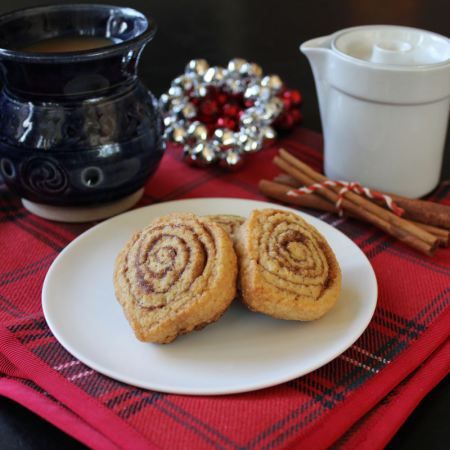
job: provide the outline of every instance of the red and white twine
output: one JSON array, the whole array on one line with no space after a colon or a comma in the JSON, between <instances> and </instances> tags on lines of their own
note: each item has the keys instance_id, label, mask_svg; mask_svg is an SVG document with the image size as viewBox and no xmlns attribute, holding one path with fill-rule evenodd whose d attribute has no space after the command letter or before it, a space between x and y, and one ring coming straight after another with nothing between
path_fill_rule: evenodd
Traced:
<instances>
[{"instance_id":1,"label":"red and white twine","mask_svg":"<svg viewBox=\"0 0 450 450\"><path fill-rule=\"evenodd\" d=\"M340 216L343 216L343 208L342 204L346 192L352 192L366 197L370 199L383 201L390 210L396 215L401 216L404 212L404 210L398 206L390 196L363 186L357 182L326 180L326 181L295 189L288 191L286 195L293 196L300 196L312 194L321 189L328 187L339 187L341 188L338 193L338 198L335 204L335 206Z\"/></svg>"}]
</instances>

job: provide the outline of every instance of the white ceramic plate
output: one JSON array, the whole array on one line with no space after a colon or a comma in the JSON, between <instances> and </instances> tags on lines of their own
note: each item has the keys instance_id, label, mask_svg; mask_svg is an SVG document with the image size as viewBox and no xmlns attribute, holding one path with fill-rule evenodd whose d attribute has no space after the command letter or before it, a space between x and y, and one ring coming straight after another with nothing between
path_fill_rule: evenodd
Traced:
<instances>
[{"instance_id":1,"label":"white ceramic plate","mask_svg":"<svg viewBox=\"0 0 450 450\"><path fill-rule=\"evenodd\" d=\"M278 384L308 373L329 362L351 346L367 327L374 312L377 298L377 283L372 267L363 253L349 238L331 226L307 214L300 214L325 236L333 249L341 266L343 278L341 297L333 310L320 320L306 323L278 320L248 311L236 301L219 321L199 331L180 337L168 346L139 342L134 336L114 295L112 277L115 257L133 232L148 224L150 219L172 212L192 212L200 215L224 213L247 216L253 209L282 206L269 203L237 199L205 198L162 203L135 210L110 219L92 228L73 241L54 261L45 279L42 298L44 315L50 328L60 343L71 353L87 365L111 378L140 387L171 393L205 395L245 392Z\"/></svg>"}]
</instances>

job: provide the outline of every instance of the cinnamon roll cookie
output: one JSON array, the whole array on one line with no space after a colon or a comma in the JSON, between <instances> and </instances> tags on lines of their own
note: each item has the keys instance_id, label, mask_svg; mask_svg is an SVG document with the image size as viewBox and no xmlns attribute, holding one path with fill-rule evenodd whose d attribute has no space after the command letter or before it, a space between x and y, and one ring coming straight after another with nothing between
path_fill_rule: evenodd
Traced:
<instances>
[{"instance_id":1,"label":"cinnamon roll cookie","mask_svg":"<svg viewBox=\"0 0 450 450\"><path fill-rule=\"evenodd\" d=\"M148 226L134 235L125 246L116 259L114 278L114 283L116 296L124 311L125 315L139 340L150 342L169 343L178 336L203 327L217 320L231 303L236 293L237 262L232 242L225 230L209 218L202 218L187 213L163 216L155 220Z\"/></svg>"},{"instance_id":2,"label":"cinnamon roll cookie","mask_svg":"<svg viewBox=\"0 0 450 450\"><path fill-rule=\"evenodd\" d=\"M339 296L341 285L341 273L336 257L323 236L312 226L299 216L291 212L272 209L254 210L239 230L236 249L238 253L240 270L240 281L244 303L251 309L277 318L307 321L319 318L332 308Z\"/></svg>"},{"instance_id":3,"label":"cinnamon roll cookie","mask_svg":"<svg viewBox=\"0 0 450 450\"><path fill-rule=\"evenodd\" d=\"M240 226L244 223L245 219L244 217L236 215L231 215L220 214L216 215L210 215L204 216L210 219L222 226L232 239L234 242L235 240Z\"/></svg>"}]
</instances>

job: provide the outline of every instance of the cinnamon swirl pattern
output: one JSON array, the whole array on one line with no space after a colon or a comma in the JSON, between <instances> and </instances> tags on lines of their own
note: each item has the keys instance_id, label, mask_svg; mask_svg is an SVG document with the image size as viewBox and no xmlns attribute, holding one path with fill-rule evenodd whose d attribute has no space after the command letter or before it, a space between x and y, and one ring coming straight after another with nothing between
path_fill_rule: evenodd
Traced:
<instances>
[{"instance_id":1,"label":"cinnamon swirl pattern","mask_svg":"<svg viewBox=\"0 0 450 450\"><path fill-rule=\"evenodd\" d=\"M204 216L210 219L222 226L232 239L234 242L237 236L237 233L240 227L244 222L245 218L241 216L235 215L217 214L219 215L210 215Z\"/></svg>"},{"instance_id":2,"label":"cinnamon swirl pattern","mask_svg":"<svg viewBox=\"0 0 450 450\"><path fill-rule=\"evenodd\" d=\"M231 303L236 293L237 262L232 242L224 229L208 218L200 218L192 214L172 214L155 219L150 225L135 234L125 246L116 259L114 278L115 294L138 340L149 342L166 343L173 341L177 336L205 326L217 320Z\"/></svg>"},{"instance_id":3,"label":"cinnamon swirl pattern","mask_svg":"<svg viewBox=\"0 0 450 450\"><path fill-rule=\"evenodd\" d=\"M290 212L272 209L254 210L248 219L240 229L236 247L239 259L241 288L244 303L251 309L277 318L306 321L317 319L330 310L337 300L341 286L341 272L335 256L325 239L318 231L299 216Z\"/></svg>"}]
</instances>

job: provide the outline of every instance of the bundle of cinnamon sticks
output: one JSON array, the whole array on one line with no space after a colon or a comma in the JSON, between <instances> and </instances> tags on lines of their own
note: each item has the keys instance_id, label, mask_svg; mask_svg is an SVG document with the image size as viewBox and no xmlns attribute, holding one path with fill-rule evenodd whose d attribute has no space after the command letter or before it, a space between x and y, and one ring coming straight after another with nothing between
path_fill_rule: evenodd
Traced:
<instances>
[{"instance_id":1,"label":"bundle of cinnamon sticks","mask_svg":"<svg viewBox=\"0 0 450 450\"><path fill-rule=\"evenodd\" d=\"M341 203L341 207L346 215L368 222L413 248L429 256L433 255L438 246L448 246L450 235L450 207L429 201L410 199L387 193L404 212L400 217L388 209L387 205L379 200L370 199L353 192L349 191L344 193ZM330 212L339 212L336 203L339 199L341 188L336 186L323 185L313 193L299 196L288 195L294 189L303 186L310 186L316 183L323 183L329 179L302 162L285 150L281 149L272 162L284 172L273 180L261 180L259 184L259 190L268 197L301 207Z\"/></svg>"}]
</instances>

